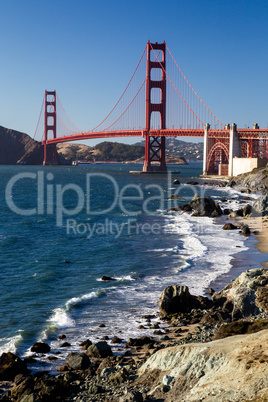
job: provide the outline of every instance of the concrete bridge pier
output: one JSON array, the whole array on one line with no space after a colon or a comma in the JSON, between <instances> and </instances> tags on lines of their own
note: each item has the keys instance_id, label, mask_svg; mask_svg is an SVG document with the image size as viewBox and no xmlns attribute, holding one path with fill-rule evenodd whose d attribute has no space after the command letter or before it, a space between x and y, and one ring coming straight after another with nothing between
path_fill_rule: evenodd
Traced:
<instances>
[{"instance_id":1,"label":"concrete bridge pier","mask_svg":"<svg viewBox=\"0 0 268 402\"><path fill-rule=\"evenodd\" d=\"M236 157L241 157L241 146L239 138L239 134L237 132L237 127L235 123L233 123L230 129L229 156L229 163L228 174L229 176L233 176L233 158Z\"/></svg>"},{"instance_id":2,"label":"concrete bridge pier","mask_svg":"<svg viewBox=\"0 0 268 402\"><path fill-rule=\"evenodd\" d=\"M205 127L204 134L204 144L203 161L203 175L207 175L207 166L208 148L208 131L210 127L211 126L207 123Z\"/></svg>"}]
</instances>

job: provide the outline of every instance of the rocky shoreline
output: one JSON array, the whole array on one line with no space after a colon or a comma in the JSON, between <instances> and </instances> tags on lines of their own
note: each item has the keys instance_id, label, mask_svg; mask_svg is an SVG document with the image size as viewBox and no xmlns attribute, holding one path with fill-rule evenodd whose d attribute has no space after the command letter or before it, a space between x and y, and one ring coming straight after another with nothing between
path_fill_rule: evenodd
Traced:
<instances>
[{"instance_id":1,"label":"rocky shoreline","mask_svg":"<svg viewBox=\"0 0 268 402\"><path fill-rule=\"evenodd\" d=\"M32 356L23 360L11 353L4 353L0 359L0 400L25 402L54 401L101 401L121 402L134 401L191 401L202 400L209 401L244 400L265 401L268 397L268 356L266 352L268 329L268 270L261 268L244 271L236 280L230 282L223 290L215 292L211 288L209 297L191 295L187 287L174 285L164 289L159 301L159 314L157 324L154 316L141 317L149 328L153 329L153 337L130 338L125 344L119 337L112 338L111 343L125 348L125 353L120 356L115 356L105 338L93 345L89 339L81 339L81 352L69 354L63 366L59 367L57 375L51 375L46 371L30 372L29 368L37 356L45 355L48 360L57 359L56 355L46 343L36 343L32 348ZM199 216L210 216L215 217L228 214L235 224L231 223L223 230L234 230L238 227L246 237L253 232L251 219L256 222L255 213L263 223L268 212L266 195L252 205L246 206L235 212L222 210L213 200L195 196L192 201L181 209ZM62 333L62 342L69 342Z\"/></svg>"},{"instance_id":2,"label":"rocky shoreline","mask_svg":"<svg viewBox=\"0 0 268 402\"><path fill-rule=\"evenodd\" d=\"M197 384L202 380L202 400L208 400L211 389L211 380L205 386L204 377L211 378L213 368L207 365L207 358L197 364L189 354L189 349L203 351L206 344L208 348L222 348L221 341L226 346L229 342L237 349L242 336L249 334L268 334L268 269L256 268L242 273L236 280L230 283L222 290L213 294L211 298L200 296L192 296L186 286L170 286L163 291L159 300L160 319L153 337L130 338L126 344L125 356L114 356L109 345L104 340L92 345L89 340L81 344L81 353L70 353L63 366L58 368L59 374L54 376L42 371L31 375L27 367L27 358L23 361L11 353L3 354L0 359L1 400L26 402L35 401L121 401L119 402L154 400L160 401L197 400L200 390ZM268 388L268 378L266 374L268 356L262 342L261 352L253 358L243 352L236 362L237 368L241 367L250 374L250 383L254 383L256 375L263 371L262 385L257 389L253 387L247 398L257 397L261 389ZM46 344L36 343L31 350L36 353L46 353L49 359L54 356ZM214 359L214 365L219 371L227 362L222 351L220 359ZM233 391L226 386L217 400L228 400ZM179 368L188 364L189 368L182 373ZM237 395L235 400L245 400L234 390ZM185 383L183 389L177 387L183 380ZM172 360L177 358L181 355L179 364ZM187 371L194 371L189 378ZM151 317L146 317L149 326ZM193 391L193 383L196 390L196 397ZM114 342L122 342L118 337Z\"/></svg>"}]
</instances>

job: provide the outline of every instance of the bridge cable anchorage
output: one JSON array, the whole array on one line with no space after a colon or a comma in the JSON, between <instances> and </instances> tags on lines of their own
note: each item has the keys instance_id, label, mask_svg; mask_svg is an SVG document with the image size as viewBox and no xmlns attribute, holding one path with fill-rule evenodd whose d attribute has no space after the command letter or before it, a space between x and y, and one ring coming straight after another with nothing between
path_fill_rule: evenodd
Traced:
<instances>
[{"instance_id":1,"label":"bridge cable anchorage","mask_svg":"<svg viewBox=\"0 0 268 402\"><path fill-rule=\"evenodd\" d=\"M220 125L224 128L224 126L216 117L210 110L200 97L196 92L192 86L189 82L184 74L177 63L170 50L166 44L166 47L177 68L178 68L183 77L192 90L199 100L207 110Z\"/></svg>"},{"instance_id":2,"label":"bridge cable anchorage","mask_svg":"<svg viewBox=\"0 0 268 402\"><path fill-rule=\"evenodd\" d=\"M44 95L43 100L39 116L37 124L34 135L33 139L35 139L37 132L40 122L40 121L42 114L45 100L45 96ZM41 139L42 142L44 136L44 132L43 130L43 135Z\"/></svg>"},{"instance_id":3,"label":"bridge cable anchorage","mask_svg":"<svg viewBox=\"0 0 268 402\"><path fill-rule=\"evenodd\" d=\"M178 90L171 79L170 78L162 64L156 54L156 53L153 48L150 42L151 49L153 50L153 51L156 57L156 58L160 64L161 68L168 78L170 82L187 107L196 118L203 127L205 127L205 124L201 121L188 104Z\"/></svg>"},{"instance_id":4,"label":"bridge cable anchorage","mask_svg":"<svg viewBox=\"0 0 268 402\"><path fill-rule=\"evenodd\" d=\"M146 46L139 61L129 81L122 94L115 105L109 113L98 125L93 128L89 130L88 131L88 132L92 132L95 130L105 122L115 109L121 100L128 88L134 77L141 62L144 56L146 50ZM138 93L140 91L139 89ZM115 123L114 121L113 125Z\"/></svg>"}]
</instances>

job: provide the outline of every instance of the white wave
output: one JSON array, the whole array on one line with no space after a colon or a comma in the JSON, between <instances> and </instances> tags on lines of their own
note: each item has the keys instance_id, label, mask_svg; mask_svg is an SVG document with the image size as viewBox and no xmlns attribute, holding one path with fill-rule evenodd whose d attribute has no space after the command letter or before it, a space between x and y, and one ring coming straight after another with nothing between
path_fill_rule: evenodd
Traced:
<instances>
[{"instance_id":1,"label":"white wave","mask_svg":"<svg viewBox=\"0 0 268 402\"><path fill-rule=\"evenodd\" d=\"M17 352L17 345L21 343L23 340L23 338L21 334L19 334L9 338L2 338L0 339L0 343L2 343L2 346L0 346L0 357L3 353L7 353L10 352L16 354Z\"/></svg>"},{"instance_id":2,"label":"white wave","mask_svg":"<svg viewBox=\"0 0 268 402\"><path fill-rule=\"evenodd\" d=\"M134 279L131 275L125 275L127 276L122 276L116 277L113 279L120 281L135 281L135 277Z\"/></svg>"},{"instance_id":3,"label":"white wave","mask_svg":"<svg viewBox=\"0 0 268 402\"><path fill-rule=\"evenodd\" d=\"M82 302L87 301L91 299L97 298L98 296L99 295L95 292L91 292L91 293L83 295L79 297L76 297L72 298L65 303L66 312L67 311L69 311L72 305L73 306L79 304Z\"/></svg>"},{"instance_id":4,"label":"white wave","mask_svg":"<svg viewBox=\"0 0 268 402\"><path fill-rule=\"evenodd\" d=\"M53 310L53 315L49 319L48 321L56 326L56 328L66 328L75 326L75 320L72 319L65 310L66 309L59 308L57 308Z\"/></svg>"}]
</instances>

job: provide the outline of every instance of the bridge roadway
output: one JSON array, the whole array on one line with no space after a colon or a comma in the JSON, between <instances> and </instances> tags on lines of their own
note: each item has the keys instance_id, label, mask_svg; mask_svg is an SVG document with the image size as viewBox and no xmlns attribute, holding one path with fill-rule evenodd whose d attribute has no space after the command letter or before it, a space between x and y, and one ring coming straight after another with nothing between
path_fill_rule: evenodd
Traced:
<instances>
[{"instance_id":1,"label":"bridge roadway","mask_svg":"<svg viewBox=\"0 0 268 402\"><path fill-rule=\"evenodd\" d=\"M89 139L105 138L128 137L145 137L147 133L145 130L121 130L119 131L111 131L89 132L85 132L49 139L46 142L46 144L54 144L73 141ZM161 137L161 136L168 137L204 137L204 129L162 129L160 130L150 130L149 134L150 136ZM236 129L240 139L267 139L268 135L268 129ZM208 129L208 137L221 138L229 138L230 134L230 129ZM44 146L45 141L41 142Z\"/></svg>"},{"instance_id":2,"label":"bridge roadway","mask_svg":"<svg viewBox=\"0 0 268 402\"><path fill-rule=\"evenodd\" d=\"M148 133L144 130L123 130L118 131L112 131L90 132L84 132L66 136L46 140L46 144L55 144L64 142L68 142L80 140L101 138L130 137L144 137ZM179 136L198 137L204 137L204 129L181 129L177 130L163 129L161 130L150 130L149 135L152 136L156 136L175 137ZM41 142L44 146L45 141ZM216 130L219 131L227 131L225 130Z\"/></svg>"}]
</instances>

